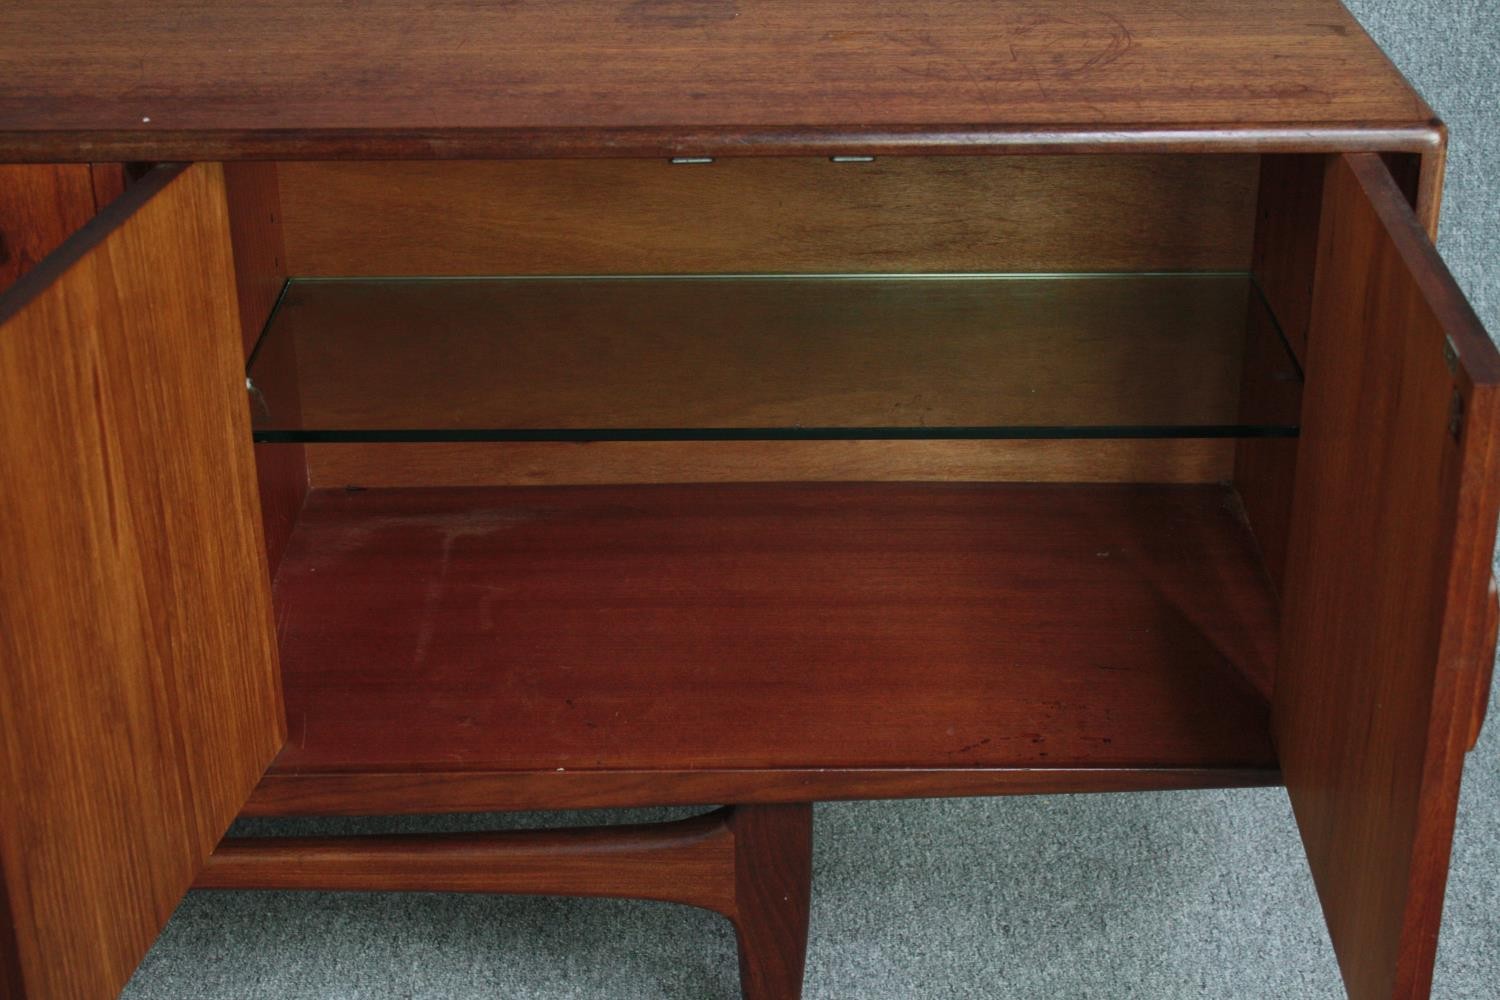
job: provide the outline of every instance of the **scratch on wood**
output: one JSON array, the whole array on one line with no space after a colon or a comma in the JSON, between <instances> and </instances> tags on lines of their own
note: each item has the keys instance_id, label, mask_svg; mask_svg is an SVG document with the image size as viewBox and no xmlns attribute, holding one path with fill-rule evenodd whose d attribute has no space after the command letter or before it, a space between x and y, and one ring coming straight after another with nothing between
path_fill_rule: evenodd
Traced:
<instances>
[{"instance_id":1,"label":"scratch on wood","mask_svg":"<svg viewBox=\"0 0 1500 1000\"><path fill-rule=\"evenodd\" d=\"M1087 22L1048 15L1037 17L1017 30L1016 35L1021 44L1012 43L1010 50L1013 60L1029 66L1037 77L1069 78L1090 73L1110 65L1125 56L1135 45L1133 34L1117 16L1105 14Z\"/></svg>"}]
</instances>

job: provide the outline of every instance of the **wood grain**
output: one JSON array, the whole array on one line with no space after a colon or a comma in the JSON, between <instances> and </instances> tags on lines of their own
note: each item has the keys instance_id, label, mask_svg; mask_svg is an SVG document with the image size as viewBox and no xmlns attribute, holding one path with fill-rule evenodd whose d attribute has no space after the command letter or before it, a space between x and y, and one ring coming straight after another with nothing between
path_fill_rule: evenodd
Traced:
<instances>
[{"instance_id":1,"label":"wood grain","mask_svg":"<svg viewBox=\"0 0 1500 1000\"><path fill-rule=\"evenodd\" d=\"M2 910L22 996L32 1000L116 995L283 741L284 725L242 384L228 224L220 170L202 165L157 173L130 190L0 299L0 586L0 717L6 721L0 768L0 850L6 893Z\"/></svg>"},{"instance_id":2,"label":"wood grain","mask_svg":"<svg viewBox=\"0 0 1500 1000\"><path fill-rule=\"evenodd\" d=\"M1236 424L1250 284L1243 275L992 277L537 279L295 282L289 286L266 338L294 340L301 419L274 410L257 427L303 431L787 428L1198 428Z\"/></svg>"},{"instance_id":3,"label":"wood grain","mask_svg":"<svg viewBox=\"0 0 1500 1000\"><path fill-rule=\"evenodd\" d=\"M735 837L728 823L730 810L725 809L675 822L468 834L337 837L230 837L222 841L197 878L194 888L342 891L461 892L647 899L688 904L731 916L735 910Z\"/></svg>"},{"instance_id":4,"label":"wood grain","mask_svg":"<svg viewBox=\"0 0 1500 1000\"><path fill-rule=\"evenodd\" d=\"M0 293L5 290L95 215L94 189L89 167L83 164L0 165Z\"/></svg>"},{"instance_id":5,"label":"wood grain","mask_svg":"<svg viewBox=\"0 0 1500 1000\"><path fill-rule=\"evenodd\" d=\"M652 899L706 908L731 918L737 933L744 1000L795 1000L800 997L807 943L812 857L812 809L805 803L739 806L669 823L459 835L320 838L233 838L221 843L199 877L196 888L472 892Z\"/></svg>"},{"instance_id":6,"label":"wood grain","mask_svg":"<svg viewBox=\"0 0 1500 1000\"><path fill-rule=\"evenodd\" d=\"M569 485L618 485L640 483L875 482L1003 482L1208 484L1229 481L1234 470L1235 442L1230 439L1121 439L1113 440L685 442L329 444L306 445L310 483L314 488ZM298 447L293 445L261 445L265 448Z\"/></svg>"},{"instance_id":7,"label":"wood grain","mask_svg":"<svg viewBox=\"0 0 1500 1000\"><path fill-rule=\"evenodd\" d=\"M273 412L266 429L346 431L426 429L1060 426L1198 427L1236 423L1248 284L1236 275L1147 278L818 280L311 282L292 284L266 342L295 341L302 422ZM1234 445L1228 441L945 442L788 442L469 445L405 448L354 445L312 448L312 481L327 485L813 479L1224 480Z\"/></svg>"},{"instance_id":8,"label":"wood grain","mask_svg":"<svg viewBox=\"0 0 1500 1000\"><path fill-rule=\"evenodd\" d=\"M1251 303L1240 400L1244 416L1266 408L1278 413L1300 413L1300 388L1285 380L1285 351L1270 351L1271 343L1282 339L1299 366L1306 357L1325 161L1320 155L1262 157L1252 271L1269 314L1256 302ZM1236 442L1233 481L1241 496L1273 584L1280 590L1283 584L1298 452L1298 441L1245 439Z\"/></svg>"},{"instance_id":9,"label":"wood grain","mask_svg":"<svg viewBox=\"0 0 1500 1000\"><path fill-rule=\"evenodd\" d=\"M1312 314L1300 463L1315 474L1299 475L1295 491L1273 720L1282 766L1349 993L1353 1000L1419 1000L1429 993L1461 771L1478 687L1475 676L1492 659L1486 595L1500 490L1495 451L1500 359L1378 157L1363 155L1329 161Z\"/></svg>"},{"instance_id":10,"label":"wood grain","mask_svg":"<svg viewBox=\"0 0 1500 1000\"><path fill-rule=\"evenodd\" d=\"M1402 192L1430 239L1436 243L1446 163L1446 128L1443 133L1444 142L1434 148L1419 152L1392 152L1383 154L1382 159L1396 184Z\"/></svg>"},{"instance_id":11,"label":"wood grain","mask_svg":"<svg viewBox=\"0 0 1500 1000\"><path fill-rule=\"evenodd\" d=\"M1262 157L1257 209L1252 270L1295 356L1302 362L1306 356L1326 156L1302 155Z\"/></svg>"},{"instance_id":12,"label":"wood grain","mask_svg":"<svg viewBox=\"0 0 1500 1000\"><path fill-rule=\"evenodd\" d=\"M808 803L733 808L727 821L735 840L735 913L731 916L737 935L743 1000L797 1000L801 997L807 948L812 868L812 809Z\"/></svg>"},{"instance_id":13,"label":"wood grain","mask_svg":"<svg viewBox=\"0 0 1500 1000\"><path fill-rule=\"evenodd\" d=\"M1271 664L1275 612L1248 537L1219 487L781 486L314 491L277 576L276 596L292 740L272 768L278 775L496 771L545 773L559 781L571 770L651 771L667 782L684 772L824 768L858 773L895 768L1178 768L1274 770L1260 688Z\"/></svg>"},{"instance_id":14,"label":"wood grain","mask_svg":"<svg viewBox=\"0 0 1500 1000\"><path fill-rule=\"evenodd\" d=\"M133 179L125 163L92 163L89 168L96 212L100 210L123 194L129 184Z\"/></svg>"},{"instance_id":15,"label":"wood grain","mask_svg":"<svg viewBox=\"0 0 1500 1000\"><path fill-rule=\"evenodd\" d=\"M936 0L920 9L837 0L792 4L761 0L584 0L566 5L370 2L352 19L338 0L205 5L186 18L170 3L138 4L123 17L114 3L17 0L0 8L0 36L8 39L0 76L0 159L87 151L94 159L165 159L190 149L212 158L561 155L632 150L839 152L916 133L928 149L1003 148L1008 141L1159 142L1178 128L1202 145L1267 138L1313 146L1361 140L1361 130L1386 130L1382 141L1435 142L1432 113L1337 0L1110 0L1061 10L1029 0Z\"/></svg>"},{"instance_id":16,"label":"wood grain","mask_svg":"<svg viewBox=\"0 0 1500 1000\"><path fill-rule=\"evenodd\" d=\"M248 361L283 292L287 277L276 164L265 163L232 163L223 165L236 276L243 355ZM261 511L270 572L274 574L308 488L307 457L301 444L258 445L254 448ZM276 342L260 360L250 407L271 407L300 420L295 344Z\"/></svg>"},{"instance_id":17,"label":"wood grain","mask_svg":"<svg viewBox=\"0 0 1500 1000\"><path fill-rule=\"evenodd\" d=\"M826 158L740 158L694 167L641 159L466 162L301 162L279 166L290 274L308 276L644 273L1211 270L1249 269L1257 168L1254 156L890 157L870 163L834 164Z\"/></svg>"},{"instance_id":18,"label":"wood grain","mask_svg":"<svg viewBox=\"0 0 1500 1000\"><path fill-rule=\"evenodd\" d=\"M1438 238L1443 194L1447 168L1447 131L1445 126L1442 132L1443 141L1432 147L1415 153L1419 161L1414 208L1418 221L1434 244Z\"/></svg>"},{"instance_id":19,"label":"wood grain","mask_svg":"<svg viewBox=\"0 0 1500 1000\"><path fill-rule=\"evenodd\" d=\"M268 772L241 814L251 816L361 815L638 807L644 805L697 805L719 801L768 804L814 801L1185 790L1281 785L1280 772L1273 763L1246 767L1118 768L905 767L834 770L823 768L779 768L775 770L731 770L708 768L671 772L619 769L552 772L517 771L343 772Z\"/></svg>"},{"instance_id":20,"label":"wood grain","mask_svg":"<svg viewBox=\"0 0 1500 1000\"><path fill-rule=\"evenodd\" d=\"M231 163L223 166L233 249L243 357L250 356L282 292L288 273L285 255L281 202L277 165L265 163Z\"/></svg>"},{"instance_id":21,"label":"wood grain","mask_svg":"<svg viewBox=\"0 0 1500 1000\"><path fill-rule=\"evenodd\" d=\"M503 129L298 130L114 131L75 130L0 132L0 159L16 162L69 162L80 158L80 147L126 160L153 162L197 161L202 162L333 160L368 161L418 160L675 158L681 156L737 157L930 156L1100 154L1321 154L1362 151L1427 153L1442 146L1443 123L1427 118L1419 125L1394 126L1365 122L1299 126L1195 125L1126 126L1107 128L998 125L860 127L797 126L781 127L672 126L558 130L554 128Z\"/></svg>"}]
</instances>

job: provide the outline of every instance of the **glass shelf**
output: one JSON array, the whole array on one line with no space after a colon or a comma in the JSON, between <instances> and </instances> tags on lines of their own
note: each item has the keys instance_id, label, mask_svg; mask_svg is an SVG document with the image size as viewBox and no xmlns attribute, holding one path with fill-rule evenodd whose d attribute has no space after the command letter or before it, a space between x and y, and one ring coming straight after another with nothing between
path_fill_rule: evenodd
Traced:
<instances>
[{"instance_id":1,"label":"glass shelf","mask_svg":"<svg viewBox=\"0 0 1500 1000\"><path fill-rule=\"evenodd\" d=\"M1295 405L1247 415L1240 401L1241 370L1250 351L1268 379L1297 384L1302 377L1252 279L1243 273L1098 275L894 275L293 279L251 357L249 378L257 442L959 439L1295 436Z\"/></svg>"}]
</instances>

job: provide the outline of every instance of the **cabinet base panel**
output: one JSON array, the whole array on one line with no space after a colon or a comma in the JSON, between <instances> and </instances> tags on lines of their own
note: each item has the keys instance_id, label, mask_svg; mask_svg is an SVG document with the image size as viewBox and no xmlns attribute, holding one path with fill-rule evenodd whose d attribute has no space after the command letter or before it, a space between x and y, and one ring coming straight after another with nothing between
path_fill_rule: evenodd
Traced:
<instances>
[{"instance_id":1,"label":"cabinet base panel","mask_svg":"<svg viewBox=\"0 0 1500 1000\"><path fill-rule=\"evenodd\" d=\"M1277 609L1233 491L1222 487L962 484L749 484L720 485L312 491L290 540L274 585L290 740L267 773L250 811L392 812L682 803L756 802L1218 785L1260 782L1277 768L1265 695L1274 658Z\"/></svg>"},{"instance_id":2,"label":"cabinet base panel","mask_svg":"<svg viewBox=\"0 0 1500 1000\"><path fill-rule=\"evenodd\" d=\"M1276 607L1232 491L1219 487L1056 485L753 484L745 485L312 491L288 546L275 589L290 738L247 807L249 813L391 813L1093 791L1261 784L1277 779L1264 692L1274 658Z\"/></svg>"}]
</instances>

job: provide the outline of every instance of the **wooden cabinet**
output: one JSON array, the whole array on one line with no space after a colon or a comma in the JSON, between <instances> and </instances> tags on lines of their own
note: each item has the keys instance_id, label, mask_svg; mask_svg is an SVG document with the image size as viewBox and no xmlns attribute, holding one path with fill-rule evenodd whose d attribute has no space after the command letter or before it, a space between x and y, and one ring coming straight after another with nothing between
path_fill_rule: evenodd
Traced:
<instances>
[{"instance_id":1,"label":"wooden cabinet","mask_svg":"<svg viewBox=\"0 0 1500 1000\"><path fill-rule=\"evenodd\" d=\"M735 921L746 998L784 1000L800 994L810 878L810 803L816 800L1287 784L1351 998L1420 998L1428 993L1462 763L1483 719L1498 616L1489 570L1500 491L1496 454L1500 358L1430 245L1444 149L1442 128L1337 3L1120 3L1062 15L1019 4L939 3L917 16L827 4L585 3L546 12L516 4L416 15L393 3L349 21L328 4L215 8L183 21L149 4L90 37L82 85L54 57L83 43L51 6L23 4L19 82L0 84L0 232L24 274L0 297L0 873L0 980L10 997L114 996L189 885L634 895L706 907ZM726 807L678 824L487 835L220 841L234 817L695 804ZM323 39L316 68L270 58L304 36ZM142 70L155 28L179 43ZM220 64L188 60L214 39Z\"/></svg>"}]
</instances>

